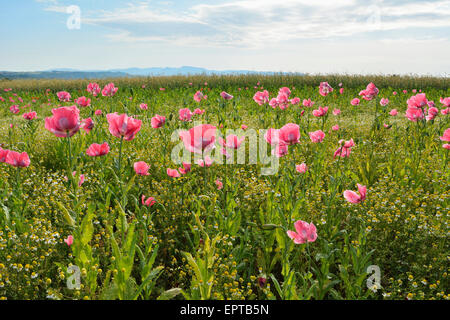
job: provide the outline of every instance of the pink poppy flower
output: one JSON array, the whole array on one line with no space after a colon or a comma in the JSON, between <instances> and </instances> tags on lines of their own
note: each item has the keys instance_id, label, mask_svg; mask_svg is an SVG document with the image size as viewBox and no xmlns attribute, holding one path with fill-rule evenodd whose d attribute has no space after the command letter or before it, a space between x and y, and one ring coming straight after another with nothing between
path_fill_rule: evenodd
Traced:
<instances>
[{"instance_id":1,"label":"pink poppy flower","mask_svg":"<svg viewBox=\"0 0 450 320\"><path fill-rule=\"evenodd\" d=\"M193 114L190 110L189 108L184 108L179 110L179 120L184 121L191 121Z\"/></svg>"},{"instance_id":2,"label":"pink poppy flower","mask_svg":"<svg viewBox=\"0 0 450 320\"><path fill-rule=\"evenodd\" d=\"M280 130L271 128L267 130L264 136L267 143L268 143L271 145L275 145L279 143L279 131Z\"/></svg>"},{"instance_id":3,"label":"pink poppy flower","mask_svg":"<svg viewBox=\"0 0 450 320\"><path fill-rule=\"evenodd\" d=\"M118 88L114 86L114 83L109 83L103 88L102 92L102 96L104 96L111 97L115 95L118 90Z\"/></svg>"},{"instance_id":4,"label":"pink poppy flower","mask_svg":"<svg viewBox=\"0 0 450 320\"><path fill-rule=\"evenodd\" d=\"M89 133L94 127L94 123L91 118L87 118L82 121L81 128L87 133Z\"/></svg>"},{"instance_id":5,"label":"pink poppy flower","mask_svg":"<svg viewBox=\"0 0 450 320\"><path fill-rule=\"evenodd\" d=\"M100 86L96 83L89 83L87 87L87 92L91 93L93 96L97 96L101 91L101 90Z\"/></svg>"},{"instance_id":6,"label":"pink poppy flower","mask_svg":"<svg viewBox=\"0 0 450 320\"><path fill-rule=\"evenodd\" d=\"M426 120L429 121L434 120L437 115L439 114L439 110L435 107L430 107L428 110L428 115L426 116Z\"/></svg>"},{"instance_id":7,"label":"pink poppy flower","mask_svg":"<svg viewBox=\"0 0 450 320\"><path fill-rule=\"evenodd\" d=\"M342 95L344 92L344 88L340 88L339 93Z\"/></svg>"},{"instance_id":8,"label":"pink poppy flower","mask_svg":"<svg viewBox=\"0 0 450 320\"><path fill-rule=\"evenodd\" d=\"M337 116L338 115L342 112L340 111L342 110L335 108L332 113L333 113L333 115Z\"/></svg>"},{"instance_id":9,"label":"pink poppy flower","mask_svg":"<svg viewBox=\"0 0 450 320\"><path fill-rule=\"evenodd\" d=\"M30 160L28 154L25 152L20 153L15 151L9 151L6 156L5 163L15 167L28 167L30 164Z\"/></svg>"},{"instance_id":10,"label":"pink poppy flower","mask_svg":"<svg viewBox=\"0 0 450 320\"><path fill-rule=\"evenodd\" d=\"M378 95L379 91L379 90L372 82L368 84L365 90L363 90L358 94L364 99L369 101L371 100Z\"/></svg>"},{"instance_id":11,"label":"pink poppy flower","mask_svg":"<svg viewBox=\"0 0 450 320\"><path fill-rule=\"evenodd\" d=\"M63 107L52 109L53 116L45 118L45 128L54 134L58 137L70 137L74 135L80 128L79 110L75 105L70 107Z\"/></svg>"},{"instance_id":12,"label":"pink poppy flower","mask_svg":"<svg viewBox=\"0 0 450 320\"><path fill-rule=\"evenodd\" d=\"M90 147L86 150L86 154L89 156L93 157L102 156L108 154L110 150L110 148L107 142L104 142L104 143L100 145L95 143L90 145Z\"/></svg>"},{"instance_id":13,"label":"pink poppy flower","mask_svg":"<svg viewBox=\"0 0 450 320\"><path fill-rule=\"evenodd\" d=\"M183 167L181 167L177 170L182 174L186 174L191 171L191 164L183 162L183 164L182 162Z\"/></svg>"},{"instance_id":14,"label":"pink poppy flower","mask_svg":"<svg viewBox=\"0 0 450 320\"><path fill-rule=\"evenodd\" d=\"M247 125L243 124L241 125L241 129L245 131L248 127Z\"/></svg>"},{"instance_id":15,"label":"pink poppy flower","mask_svg":"<svg viewBox=\"0 0 450 320\"><path fill-rule=\"evenodd\" d=\"M201 91L197 91L194 95L194 100L197 102L201 102L202 99L206 99L206 98L202 92Z\"/></svg>"},{"instance_id":16,"label":"pink poppy flower","mask_svg":"<svg viewBox=\"0 0 450 320\"><path fill-rule=\"evenodd\" d=\"M74 100L75 103L81 107L86 107L90 106L91 101L92 100L83 96L81 97L80 97Z\"/></svg>"},{"instance_id":17,"label":"pink poppy flower","mask_svg":"<svg viewBox=\"0 0 450 320\"><path fill-rule=\"evenodd\" d=\"M78 186L81 187L82 185L85 181L85 175L83 174L81 174L79 178Z\"/></svg>"},{"instance_id":18,"label":"pink poppy flower","mask_svg":"<svg viewBox=\"0 0 450 320\"><path fill-rule=\"evenodd\" d=\"M343 146L340 146L334 153L334 158L339 157L346 158L344 157L349 157L349 156L351 152L351 148L349 146L348 148Z\"/></svg>"},{"instance_id":19,"label":"pink poppy flower","mask_svg":"<svg viewBox=\"0 0 450 320\"><path fill-rule=\"evenodd\" d=\"M365 186L358 184L357 185L359 193L358 195L355 191L349 190L345 190L343 194L346 200L352 203L359 203L365 200L366 198L366 194L367 190L366 186Z\"/></svg>"},{"instance_id":20,"label":"pink poppy flower","mask_svg":"<svg viewBox=\"0 0 450 320\"><path fill-rule=\"evenodd\" d=\"M355 146L354 140L352 138L348 141L341 140L340 139L339 144L343 145L344 148L350 148Z\"/></svg>"},{"instance_id":21,"label":"pink poppy flower","mask_svg":"<svg viewBox=\"0 0 450 320\"><path fill-rule=\"evenodd\" d=\"M0 148L0 163L4 163L6 162L6 158L9 152L9 150L4 149Z\"/></svg>"},{"instance_id":22,"label":"pink poppy flower","mask_svg":"<svg viewBox=\"0 0 450 320\"><path fill-rule=\"evenodd\" d=\"M168 168L167 171L167 175L174 178L180 177L180 173L175 169L172 169Z\"/></svg>"},{"instance_id":23,"label":"pink poppy flower","mask_svg":"<svg viewBox=\"0 0 450 320\"><path fill-rule=\"evenodd\" d=\"M139 106L141 110L147 110L148 109L148 105L144 103L141 103Z\"/></svg>"},{"instance_id":24,"label":"pink poppy flower","mask_svg":"<svg viewBox=\"0 0 450 320\"><path fill-rule=\"evenodd\" d=\"M278 98L273 98L269 101L269 105L273 108L274 108L274 109L278 107L279 103L277 99Z\"/></svg>"},{"instance_id":25,"label":"pink poppy flower","mask_svg":"<svg viewBox=\"0 0 450 320\"><path fill-rule=\"evenodd\" d=\"M222 91L221 94L220 94L222 98L226 100L230 100L233 99L233 96L224 91Z\"/></svg>"},{"instance_id":26,"label":"pink poppy flower","mask_svg":"<svg viewBox=\"0 0 450 320\"><path fill-rule=\"evenodd\" d=\"M263 105L269 102L269 92L266 90L265 89L262 93L261 91L256 92L254 96L253 95L253 100L259 105Z\"/></svg>"},{"instance_id":27,"label":"pink poppy flower","mask_svg":"<svg viewBox=\"0 0 450 320\"><path fill-rule=\"evenodd\" d=\"M20 113L19 112L20 110L18 105L13 105L10 107L10 111L14 114Z\"/></svg>"},{"instance_id":28,"label":"pink poppy flower","mask_svg":"<svg viewBox=\"0 0 450 320\"><path fill-rule=\"evenodd\" d=\"M289 97L285 92L279 92L279 93L276 99L277 101L277 106L282 110L286 110L284 109L288 108L290 102Z\"/></svg>"},{"instance_id":29,"label":"pink poppy flower","mask_svg":"<svg viewBox=\"0 0 450 320\"><path fill-rule=\"evenodd\" d=\"M65 91L59 91L61 92L57 92L57 96L60 101L63 102L69 102L71 98L71 97L70 93L69 93Z\"/></svg>"},{"instance_id":30,"label":"pink poppy flower","mask_svg":"<svg viewBox=\"0 0 450 320\"><path fill-rule=\"evenodd\" d=\"M134 169L137 175L147 176L149 175L148 171L150 167L148 164L143 161L139 161L134 163Z\"/></svg>"},{"instance_id":31,"label":"pink poppy flower","mask_svg":"<svg viewBox=\"0 0 450 320\"><path fill-rule=\"evenodd\" d=\"M359 98L356 98L352 99L350 103L352 104L350 105L357 106L360 104L360 100Z\"/></svg>"},{"instance_id":32,"label":"pink poppy flower","mask_svg":"<svg viewBox=\"0 0 450 320\"><path fill-rule=\"evenodd\" d=\"M300 102L301 101L300 98L296 97L292 99L291 98L290 103L293 105L298 105Z\"/></svg>"},{"instance_id":33,"label":"pink poppy flower","mask_svg":"<svg viewBox=\"0 0 450 320\"><path fill-rule=\"evenodd\" d=\"M328 110L328 107L320 107L316 110L312 110L314 111L312 112L315 117L322 117L326 115Z\"/></svg>"},{"instance_id":34,"label":"pink poppy flower","mask_svg":"<svg viewBox=\"0 0 450 320\"><path fill-rule=\"evenodd\" d=\"M417 122L417 120L423 119L424 118L424 114L422 109L413 107L408 107L406 111L406 116L410 121Z\"/></svg>"},{"instance_id":35,"label":"pink poppy flower","mask_svg":"<svg viewBox=\"0 0 450 320\"><path fill-rule=\"evenodd\" d=\"M151 124L152 128L162 128L160 127L164 126L166 119L164 116L161 116L157 114L151 119Z\"/></svg>"},{"instance_id":36,"label":"pink poppy flower","mask_svg":"<svg viewBox=\"0 0 450 320\"><path fill-rule=\"evenodd\" d=\"M223 183L218 179L216 179L215 183L217 187L217 190L221 190L223 187Z\"/></svg>"},{"instance_id":37,"label":"pink poppy flower","mask_svg":"<svg viewBox=\"0 0 450 320\"><path fill-rule=\"evenodd\" d=\"M296 171L300 173L305 173L308 169L306 164L304 163L303 163L299 165L296 165Z\"/></svg>"},{"instance_id":38,"label":"pink poppy flower","mask_svg":"<svg viewBox=\"0 0 450 320\"><path fill-rule=\"evenodd\" d=\"M316 130L318 131L310 132L309 134L311 141L315 143L321 143L323 140L325 136L325 133L321 130Z\"/></svg>"},{"instance_id":39,"label":"pink poppy flower","mask_svg":"<svg viewBox=\"0 0 450 320\"><path fill-rule=\"evenodd\" d=\"M383 106L387 106L389 103L389 99L385 98L382 98L380 101L380 105Z\"/></svg>"},{"instance_id":40,"label":"pink poppy flower","mask_svg":"<svg viewBox=\"0 0 450 320\"><path fill-rule=\"evenodd\" d=\"M323 96L326 96L333 91L333 88L327 83L329 82L321 82L319 88L319 94Z\"/></svg>"},{"instance_id":41,"label":"pink poppy flower","mask_svg":"<svg viewBox=\"0 0 450 320\"><path fill-rule=\"evenodd\" d=\"M148 207L149 207L153 206L156 202L155 198L154 197L150 197L146 199L145 195L142 195L141 200L142 205L144 205Z\"/></svg>"},{"instance_id":42,"label":"pink poppy flower","mask_svg":"<svg viewBox=\"0 0 450 320\"><path fill-rule=\"evenodd\" d=\"M285 125L279 130L279 137L280 141L284 143L284 144L291 145L299 143L300 135L300 129L299 125L293 123L289 123Z\"/></svg>"},{"instance_id":43,"label":"pink poppy flower","mask_svg":"<svg viewBox=\"0 0 450 320\"><path fill-rule=\"evenodd\" d=\"M212 165L213 161L209 156L207 156L203 159L199 159L197 162L197 164L201 167L210 167Z\"/></svg>"},{"instance_id":44,"label":"pink poppy flower","mask_svg":"<svg viewBox=\"0 0 450 320\"><path fill-rule=\"evenodd\" d=\"M274 149L272 149L272 155L274 155L279 158L280 158L288 154L288 145L283 143L280 143L276 145Z\"/></svg>"},{"instance_id":45,"label":"pink poppy flower","mask_svg":"<svg viewBox=\"0 0 450 320\"><path fill-rule=\"evenodd\" d=\"M93 113L97 116L98 116L102 115L102 110L98 109Z\"/></svg>"},{"instance_id":46,"label":"pink poppy flower","mask_svg":"<svg viewBox=\"0 0 450 320\"><path fill-rule=\"evenodd\" d=\"M220 137L219 142L221 145L230 149L237 149L241 146L242 142L245 140L245 136L240 138L235 135L228 135L225 140L221 138Z\"/></svg>"},{"instance_id":47,"label":"pink poppy flower","mask_svg":"<svg viewBox=\"0 0 450 320\"><path fill-rule=\"evenodd\" d=\"M287 231L287 235L293 240L295 244L303 244L307 242L312 242L316 241L317 237L317 231L315 225L312 223L308 223L304 221L299 220L294 223L294 225L296 232L289 230Z\"/></svg>"},{"instance_id":48,"label":"pink poppy flower","mask_svg":"<svg viewBox=\"0 0 450 320\"><path fill-rule=\"evenodd\" d=\"M316 103L310 100L312 99L310 99L306 100L305 98L303 101L303 106L307 107L311 107Z\"/></svg>"},{"instance_id":49,"label":"pink poppy flower","mask_svg":"<svg viewBox=\"0 0 450 320\"><path fill-rule=\"evenodd\" d=\"M30 120L28 121L35 119L37 115L37 114L34 110L33 112L25 113L24 112L23 117L26 120Z\"/></svg>"},{"instance_id":50,"label":"pink poppy flower","mask_svg":"<svg viewBox=\"0 0 450 320\"><path fill-rule=\"evenodd\" d=\"M280 88L278 93L279 95L282 94L287 95L285 96L289 97L291 93L291 90L287 87L283 87L281 88Z\"/></svg>"},{"instance_id":51,"label":"pink poppy flower","mask_svg":"<svg viewBox=\"0 0 450 320\"><path fill-rule=\"evenodd\" d=\"M338 131L339 129L339 125L335 125L333 126L332 127L333 132L334 131Z\"/></svg>"},{"instance_id":52,"label":"pink poppy flower","mask_svg":"<svg viewBox=\"0 0 450 320\"><path fill-rule=\"evenodd\" d=\"M450 142L450 128L447 128L444 132L443 136L440 137L440 140L443 141Z\"/></svg>"},{"instance_id":53,"label":"pink poppy flower","mask_svg":"<svg viewBox=\"0 0 450 320\"><path fill-rule=\"evenodd\" d=\"M428 101L425 93L421 93L414 96L412 96L407 100L408 108L422 108L428 105Z\"/></svg>"},{"instance_id":54,"label":"pink poppy flower","mask_svg":"<svg viewBox=\"0 0 450 320\"><path fill-rule=\"evenodd\" d=\"M448 108L449 106L450 108L450 97L445 97L447 98L440 98L440 103L444 105L444 106Z\"/></svg>"},{"instance_id":55,"label":"pink poppy flower","mask_svg":"<svg viewBox=\"0 0 450 320\"><path fill-rule=\"evenodd\" d=\"M216 139L216 127L208 124L202 124L185 131L180 131L180 138L183 142L187 150L194 153L200 154L204 151L208 151L213 149Z\"/></svg>"},{"instance_id":56,"label":"pink poppy flower","mask_svg":"<svg viewBox=\"0 0 450 320\"><path fill-rule=\"evenodd\" d=\"M64 240L64 241L69 247L73 244L74 238L72 235L70 235L65 239Z\"/></svg>"},{"instance_id":57,"label":"pink poppy flower","mask_svg":"<svg viewBox=\"0 0 450 320\"><path fill-rule=\"evenodd\" d=\"M205 113L207 111L203 109L204 110L197 108L194 110L194 114L199 115L201 115Z\"/></svg>"},{"instance_id":58,"label":"pink poppy flower","mask_svg":"<svg viewBox=\"0 0 450 320\"><path fill-rule=\"evenodd\" d=\"M393 109L388 113L392 116L396 116L398 113L397 109Z\"/></svg>"},{"instance_id":59,"label":"pink poppy flower","mask_svg":"<svg viewBox=\"0 0 450 320\"><path fill-rule=\"evenodd\" d=\"M134 139L136 134L141 130L142 121L129 117L125 114L118 115L116 111L115 113L107 114L107 120L109 124L109 130L112 135L119 138L123 136L125 140L130 141Z\"/></svg>"}]
</instances>

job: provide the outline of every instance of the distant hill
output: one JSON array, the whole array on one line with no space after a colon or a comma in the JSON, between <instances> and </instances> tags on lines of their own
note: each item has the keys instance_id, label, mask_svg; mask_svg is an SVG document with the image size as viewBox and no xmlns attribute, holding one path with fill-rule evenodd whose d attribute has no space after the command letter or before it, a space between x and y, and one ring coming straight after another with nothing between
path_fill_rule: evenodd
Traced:
<instances>
[{"instance_id":1,"label":"distant hill","mask_svg":"<svg viewBox=\"0 0 450 320\"><path fill-rule=\"evenodd\" d=\"M118 69L113 69L109 71L121 72L136 76L161 76L184 75L207 74L207 75L214 74L243 74L260 73L255 71L243 70L227 70L223 71L215 70L211 70L203 68L188 66L181 66L183 67L175 68L168 67L162 68L155 67L153 68L140 68Z\"/></svg>"},{"instance_id":2,"label":"distant hill","mask_svg":"<svg viewBox=\"0 0 450 320\"><path fill-rule=\"evenodd\" d=\"M245 70L227 70L221 71L189 66L183 66L178 68L173 68L169 67L161 68L156 67L150 68L132 68L122 69L100 70L79 70L66 68L32 72L20 72L0 71L0 78L15 79L97 79L119 77L152 76L194 75L203 74L207 75L218 74L254 74L258 73L267 74L274 74L274 72L260 72Z\"/></svg>"},{"instance_id":3,"label":"distant hill","mask_svg":"<svg viewBox=\"0 0 450 320\"><path fill-rule=\"evenodd\" d=\"M126 77L131 75L121 72L101 71L97 72L83 71L49 71L27 72L16 72L0 71L0 79L4 78L7 79L91 79L95 78L98 79L114 77Z\"/></svg>"}]
</instances>

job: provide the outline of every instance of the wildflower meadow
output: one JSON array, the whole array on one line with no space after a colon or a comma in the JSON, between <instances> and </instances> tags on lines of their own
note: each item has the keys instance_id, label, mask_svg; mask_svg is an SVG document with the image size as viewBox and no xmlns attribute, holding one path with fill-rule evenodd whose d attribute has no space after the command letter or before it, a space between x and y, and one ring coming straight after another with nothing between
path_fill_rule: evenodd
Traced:
<instances>
[{"instance_id":1,"label":"wildflower meadow","mask_svg":"<svg viewBox=\"0 0 450 320\"><path fill-rule=\"evenodd\" d=\"M0 80L0 299L107 300L268 300L391 299L396 300L449 299L449 215L450 83L449 78L382 76L308 76L251 74L236 76L185 76L111 79L107 80Z\"/></svg>"}]
</instances>

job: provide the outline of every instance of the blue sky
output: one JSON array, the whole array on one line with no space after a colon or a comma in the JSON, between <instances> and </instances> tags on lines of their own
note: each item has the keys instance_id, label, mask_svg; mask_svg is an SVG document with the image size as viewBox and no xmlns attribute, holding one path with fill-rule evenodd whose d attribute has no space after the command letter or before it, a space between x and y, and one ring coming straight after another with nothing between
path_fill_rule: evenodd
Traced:
<instances>
[{"instance_id":1,"label":"blue sky","mask_svg":"<svg viewBox=\"0 0 450 320\"><path fill-rule=\"evenodd\" d=\"M137 67L176 67L187 65L219 70L236 69L263 71L292 71L314 73L384 73L450 75L450 0L423 1L375 0L169 0L134 1L102 0L16 0L2 3L0 10L0 31L2 47L0 51L0 70L21 71L73 68L85 70ZM80 29L69 29L66 23L76 21L66 9L76 5L80 10Z\"/></svg>"}]
</instances>

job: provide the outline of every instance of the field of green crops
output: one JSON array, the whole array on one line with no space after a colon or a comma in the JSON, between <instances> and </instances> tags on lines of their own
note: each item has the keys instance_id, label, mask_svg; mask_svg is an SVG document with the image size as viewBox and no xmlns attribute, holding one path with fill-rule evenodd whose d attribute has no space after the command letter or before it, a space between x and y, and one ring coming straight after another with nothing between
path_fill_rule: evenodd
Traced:
<instances>
[{"instance_id":1,"label":"field of green crops","mask_svg":"<svg viewBox=\"0 0 450 320\"><path fill-rule=\"evenodd\" d=\"M248 75L137 78L94 81L0 80L0 299L231 299L235 300L296 299L449 299L449 254L450 178L449 169L450 129L450 79L429 77ZM179 162L177 154L186 156Z\"/></svg>"}]
</instances>

